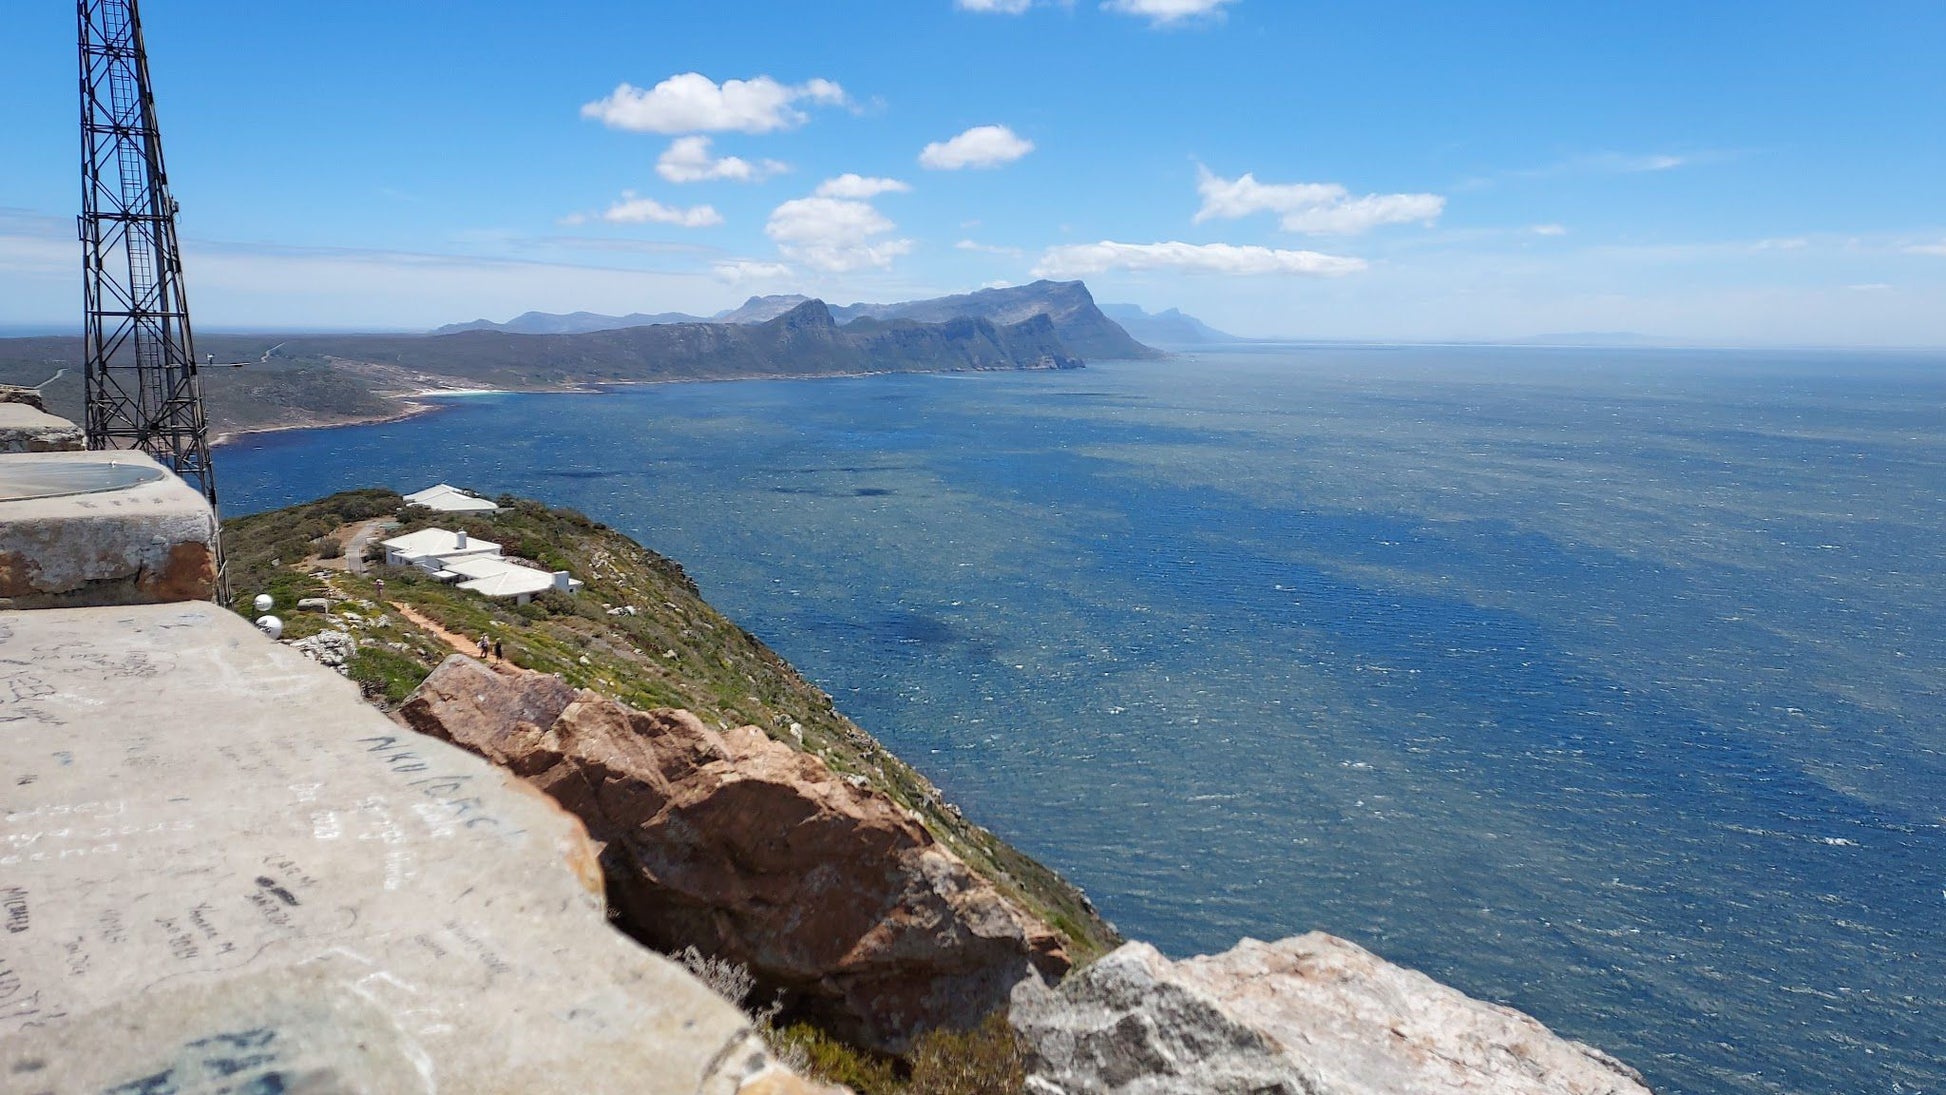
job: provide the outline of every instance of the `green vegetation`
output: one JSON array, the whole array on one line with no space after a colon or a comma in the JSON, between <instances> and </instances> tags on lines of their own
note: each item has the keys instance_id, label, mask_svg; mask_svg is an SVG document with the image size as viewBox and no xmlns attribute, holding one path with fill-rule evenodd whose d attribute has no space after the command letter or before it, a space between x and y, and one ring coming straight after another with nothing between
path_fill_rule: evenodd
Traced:
<instances>
[{"instance_id":1,"label":"green vegetation","mask_svg":"<svg viewBox=\"0 0 1946 1095\"><path fill-rule=\"evenodd\" d=\"M716 726L755 725L773 738L814 753L839 772L859 775L913 812L941 843L1056 930L1078 963L1100 955L1120 941L1079 892L1053 872L960 815L932 784L835 709L831 699L756 638L708 605L679 565L579 513L512 497L497 499L503 510L491 515L452 515L407 508L379 539L437 525L501 544L506 554L570 572L588 584L577 596L548 592L521 607L437 582L420 570L357 560L324 560L329 544L396 510L404 500L390 491L364 490L225 523L225 542L238 609L252 616L251 597L271 592L290 638L312 634L328 625L323 614L292 612L298 597L335 597L333 626L347 628L361 647L348 669L375 701L394 705L454 648L407 618L401 607L466 640L485 634L503 642L508 660L643 708L684 707ZM363 574L340 568L364 564ZM382 604L375 582L385 581Z\"/></svg>"},{"instance_id":2,"label":"green vegetation","mask_svg":"<svg viewBox=\"0 0 1946 1095\"><path fill-rule=\"evenodd\" d=\"M420 659L378 646L368 645L359 649L348 664L348 672L351 679L359 683L367 695L380 699L388 706L397 707L425 680L426 672Z\"/></svg>"},{"instance_id":3,"label":"green vegetation","mask_svg":"<svg viewBox=\"0 0 1946 1095\"><path fill-rule=\"evenodd\" d=\"M1025 1090L1025 1064L1022 1046L1004 1014L997 1012L972 1031L936 1030L921 1037L903 1061L863 1051L835 1040L816 1028L802 1023L766 1032L776 1055L802 1074L824 1082L842 1084L861 1095L1011 1095Z\"/></svg>"}]
</instances>

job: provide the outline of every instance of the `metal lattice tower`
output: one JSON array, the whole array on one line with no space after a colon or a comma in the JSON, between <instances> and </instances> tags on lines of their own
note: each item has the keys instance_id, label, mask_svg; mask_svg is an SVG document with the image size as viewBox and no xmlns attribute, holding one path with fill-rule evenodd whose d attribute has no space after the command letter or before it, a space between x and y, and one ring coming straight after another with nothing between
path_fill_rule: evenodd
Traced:
<instances>
[{"instance_id":1,"label":"metal lattice tower","mask_svg":"<svg viewBox=\"0 0 1946 1095\"><path fill-rule=\"evenodd\" d=\"M217 500L205 411L193 345L175 222L177 204L169 192L136 0L78 0L83 196L79 230L84 249L86 437L89 449L137 448L151 455L202 492L214 510Z\"/></svg>"}]
</instances>

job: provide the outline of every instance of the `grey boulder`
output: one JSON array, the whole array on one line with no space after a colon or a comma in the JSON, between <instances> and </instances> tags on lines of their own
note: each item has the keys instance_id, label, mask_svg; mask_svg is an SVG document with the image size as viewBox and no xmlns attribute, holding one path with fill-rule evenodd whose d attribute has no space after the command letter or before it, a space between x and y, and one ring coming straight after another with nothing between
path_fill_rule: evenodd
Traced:
<instances>
[{"instance_id":1,"label":"grey boulder","mask_svg":"<svg viewBox=\"0 0 1946 1095\"><path fill-rule=\"evenodd\" d=\"M1224 954L1171 962L1146 943L1129 943L1052 989L1033 981L1014 990L1011 1019L1029 1050L1029 1090L1039 1095L1171 1095L1194 1092L1216 1095L1405 1095L1409 1093L1492 1093L1498 1095L1649 1095L1640 1074L1597 1050L1557 1036L1523 1012L1477 1000L1333 936L1316 932L1270 944L1248 939Z\"/></svg>"}]
</instances>

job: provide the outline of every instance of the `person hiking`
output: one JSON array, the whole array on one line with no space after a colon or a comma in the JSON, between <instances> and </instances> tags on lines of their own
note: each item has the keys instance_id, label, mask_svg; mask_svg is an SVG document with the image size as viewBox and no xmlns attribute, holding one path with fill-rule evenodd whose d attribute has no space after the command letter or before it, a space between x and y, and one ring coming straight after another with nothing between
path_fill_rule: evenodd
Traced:
<instances>
[{"instance_id":1,"label":"person hiking","mask_svg":"<svg viewBox=\"0 0 1946 1095\"><path fill-rule=\"evenodd\" d=\"M492 644L494 662L504 662L504 655L502 641L496 638Z\"/></svg>"},{"instance_id":2,"label":"person hiking","mask_svg":"<svg viewBox=\"0 0 1946 1095\"><path fill-rule=\"evenodd\" d=\"M489 640L484 633L477 639L477 646L480 658L484 660L488 657L490 646Z\"/></svg>"}]
</instances>

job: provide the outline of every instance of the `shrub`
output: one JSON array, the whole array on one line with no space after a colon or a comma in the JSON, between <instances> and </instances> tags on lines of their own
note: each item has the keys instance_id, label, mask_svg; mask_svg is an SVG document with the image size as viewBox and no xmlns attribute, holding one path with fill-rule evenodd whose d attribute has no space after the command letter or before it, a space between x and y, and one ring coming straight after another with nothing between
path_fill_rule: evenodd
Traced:
<instances>
[{"instance_id":1,"label":"shrub","mask_svg":"<svg viewBox=\"0 0 1946 1095\"><path fill-rule=\"evenodd\" d=\"M778 1059L804 1076L829 1083L843 1084L859 1095L901 1095L905 1090L899 1079L896 1062L891 1059L846 1045L810 1024L796 1023L786 1029L767 1031L767 1039Z\"/></svg>"},{"instance_id":2,"label":"shrub","mask_svg":"<svg viewBox=\"0 0 1946 1095\"><path fill-rule=\"evenodd\" d=\"M359 684L367 696L384 699L388 705L395 706L403 702L425 679L428 671L415 660L392 651L372 646L363 646L353 656L346 667L350 678Z\"/></svg>"},{"instance_id":3,"label":"shrub","mask_svg":"<svg viewBox=\"0 0 1946 1095\"><path fill-rule=\"evenodd\" d=\"M911 1056L911 1075L906 1089L907 1095L1008 1095L1025 1090L1025 1059L1021 1044L1003 1012L996 1012L975 1029L963 1032L939 1030L928 1033L919 1040Z\"/></svg>"}]
</instances>

